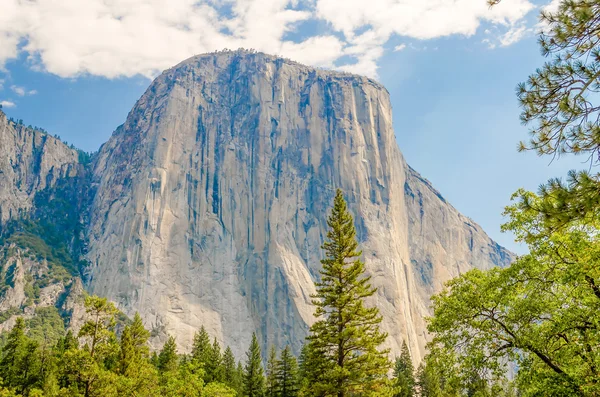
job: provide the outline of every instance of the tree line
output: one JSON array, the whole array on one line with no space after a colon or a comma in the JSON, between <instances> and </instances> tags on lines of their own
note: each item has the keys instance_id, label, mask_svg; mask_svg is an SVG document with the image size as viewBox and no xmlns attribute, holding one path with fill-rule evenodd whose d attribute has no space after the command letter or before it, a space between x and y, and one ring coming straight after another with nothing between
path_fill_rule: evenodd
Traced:
<instances>
[{"instance_id":1,"label":"tree line","mask_svg":"<svg viewBox=\"0 0 600 397\"><path fill-rule=\"evenodd\" d=\"M427 355L415 372L407 344L403 345L400 356L392 364L389 350L382 348L387 335L379 329L382 318L376 308L366 306L366 299L376 292L365 272L353 223L341 191L337 191L328 224L321 275L314 301L316 319L299 357L294 357L288 346L279 352L270 350L264 367L262 351L255 334L243 362L237 361L229 348L224 349L201 328L195 338L190 354L179 354L172 336L157 353L150 353L147 343L149 336L138 315L117 336L114 305L104 299L90 296L85 300L89 318L76 336L69 332L51 346L29 336L24 321L20 318L6 337L0 357L1 396L220 396L277 397L292 396L471 397L600 396L600 186L600 174L591 172L600 162L600 107L597 103L600 86L600 0L562 0L557 11L542 13L544 31L539 39L543 54L551 59L519 86L517 92L522 109L522 121L531 127L531 139L519 148L551 156L584 155L590 163L590 171L570 171L566 183L556 178L541 186L537 193L518 190L504 213L509 218L503 229L512 233L530 249L510 266L483 271L475 269L449 281L440 293L432 297L433 315L427 319L431 337Z\"/></svg>"},{"instance_id":2,"label":"tree line","mask_svg":"<svg viewBox=\"0 0 600 397\"><path fill-rule=\"evenodd\" d=\"M272 348L263 367L263 352L254 333L244 361L238 361L229 346L223 350L216 338L212 339L203 327L195 334L189 354L180 354L174 337L169 337L160 350L151 353L148 343L150 335L138 314L118 332L116 318L119 312L111 302L104 298L89 295L85 300L87 319L76 335L69 331L52 344L38 328L35 337L29 335L25 320L18 317L14 326L5 338L0 357L1 396L186 396L209 397L213 396L280 397L313 396L406 396L406 379L413 379L412 363L406 344L396 366L395 376L390 377L389 350L380 348L387 335L378 329L382 320L377 308L365 306L365 299L376 292L365 272L365 266L360 257L354 224L341 191L337 190L329 222L329 231L324 245L325 255L321 277L314 300L316 320L299 357L295 357L288 345L279 352Z\"/></svg>"}]
</instances>

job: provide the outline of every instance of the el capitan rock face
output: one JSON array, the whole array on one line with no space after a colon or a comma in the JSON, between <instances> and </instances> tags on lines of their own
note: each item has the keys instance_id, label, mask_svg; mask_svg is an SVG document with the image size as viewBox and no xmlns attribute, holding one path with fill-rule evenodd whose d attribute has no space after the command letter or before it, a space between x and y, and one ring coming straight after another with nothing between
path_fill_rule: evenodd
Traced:
<instances>
[{"instance_id":1,"label":"el capitan rock face","mask_svg":"<svg viewBox=\"0 0 600 397\"><path fill-rule=\"evenodd\" d=\"M159 75L95 158L93 181L97 193L90 207L88 289L93 293L111 298L129 315L138 310L159 341L168 333L176 336L180 344L189 346L195 331L202 325L223 343L231 346L239 357L249 344L252 332L257 332L263 346L290 344L297 353L314 319L310 295L315 292L313 281L318 278L327 218L336 187L343 189L354 217L366 267L379 291L370 301L381 309L390 348L398 353L403 339L407 340L416 361L424 354L425 332L423 316L428 315L429 297L449 278L474 267L484 268L508 264L512 255L489 239L481 228L455 210L429 184L405 163L394 136L389 95L381 85L364 77L314 69L264 54L239 51L202 55L191 58Z\"/></svg>"}]
</instances>

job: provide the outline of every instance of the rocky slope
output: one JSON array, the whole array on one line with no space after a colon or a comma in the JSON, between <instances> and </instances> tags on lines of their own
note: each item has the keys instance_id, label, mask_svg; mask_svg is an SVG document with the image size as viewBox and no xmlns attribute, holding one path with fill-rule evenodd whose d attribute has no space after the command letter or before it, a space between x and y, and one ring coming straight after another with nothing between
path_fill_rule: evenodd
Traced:
<instances>
[{"instance_id":1,"label":"rocky slope","mask_svg":"<svg viewBox=\"0 0 600 397\"><path fill-rule=\"evenodd\" d=\"M138 310L156 335L175 334L182 345L187 346L201 324L240 357L255 330L264 346L290 344L297 352L313 319L310 299L319 270L325 223L336 187L344 190L354 217L367 268L379 290L371 301L381 309L390 347L397 353L403 339L407 340L417 362L424 352L425 335L423 317L428 314L429 297L447 279L473 267L486 268L509 263L511 255L488 238L479 226L453 209L430 184L406 164L395 140L389 94L380 84L363 77L315 69L263 54L246 52L226 52L193 57L158 76L94 160L94 183L97 189L90 212L88 261L89 291L112 298L129 315Z\"/></svg>"},{"instance_id":2,"label":"rocky slope","mask_svg":"<svg viewBox=\"0 0 600 397\"><path fill-rule=\"evenodd\" d=\"M82 154L41 130L25 126L20 122L11 121L0 110L0 331L10 329L19 315L24 315L27 320L37 316L63 317L67 325L75 330L79 328L84 311L82 303L84 291L79 277L79 270L84 249L83 217L88 182L85 164L81 162Z\"/></svg>"},{"instance_id":3,"label":"rocky slope","mask_svg":"<svg viewBox=\"0 0 600 397\"><path fill-rule=\"evenodd\" d=\"M0 109L0 226L8 220L26 214L33 206L33 200L36 193L52 186L61 178L72 178L77 175L79 159L77 151L70 148L59 140L39 130L26 127L22 124L9 120Z\"/></svg>"}]
</instances>

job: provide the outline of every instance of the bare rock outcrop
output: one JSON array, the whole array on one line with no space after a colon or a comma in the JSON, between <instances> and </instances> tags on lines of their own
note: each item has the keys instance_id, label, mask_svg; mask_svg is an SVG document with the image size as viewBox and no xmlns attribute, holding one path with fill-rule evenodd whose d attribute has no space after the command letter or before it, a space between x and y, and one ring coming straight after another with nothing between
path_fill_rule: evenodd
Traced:
<instances>
[{"instance_id":1,"label":"bare rock outcrop","mask_svg":"<svg viewBox=\"0 0 600 397\"><path fill-rule=\"evenodd\" d=\"M73 177L77 175L79 159L77 151L70 148L57 138L37 129L26 127L22 124L9 120L0 109L0 226L8 220L13 219L25 214L32 209L35 194L40 191L53 186L60 178Z\"/></svg>"},{"instance_id":2,"label":"bare rock outcrop","mask_svg":"<svg viewBox=\"0 0 600 397\"><path fill-rule=\"evenodd\" d=\"M355 221L368 272L379 290L370 302L381 309L390 348L398 353L403 339L407 340L416 361L423 355L426 338L423 317L429 314L429 298L447 279L473 267L486 268L509 263L512 255L489 239L481 228L450 206L433 187L406 164L395 140L389 94L379 83L363 77L315 69L264 54L239 51L196 56L164 72L152 84L95 159L93 176L97 191L90 212L88 267L89 291L113 299L128 315L138 311L157 335L174 334L183 347L189 347L194 333L201 325L240 356L249 343L252 332L257 332L263 346L289 344L298 352L314 316L310 295L315 292L313 281L318 278L326 220L336 188L343 188Z\"/></svg>"}]
</instances>

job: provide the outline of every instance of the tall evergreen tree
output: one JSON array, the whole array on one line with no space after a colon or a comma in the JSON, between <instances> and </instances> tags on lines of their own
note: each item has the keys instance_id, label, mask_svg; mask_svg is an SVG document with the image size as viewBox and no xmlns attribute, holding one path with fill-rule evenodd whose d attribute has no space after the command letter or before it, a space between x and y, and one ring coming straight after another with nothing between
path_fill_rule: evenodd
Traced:
<instances>
[{"instance_id":1,"label":"tall evergreen tree","mask_svg":"<svg viewBox=\"0 0 600 397\"><path fill-rule=\"evenodd\" d=\"M39 379L40 362L38 352L38 345L25 335L25 322L22 317L18 317L15 324L8 335L6 343L2 350L2 358L0 361L0 371L4 385L14 388L20 394L26 394L29 390L35 386Z\"/></svg>"},{"instance_id":2,"label":"tall evergreen tree","mask_svg":"<svg viewBox=\"0 0 600 397\"><path fill-rule=\"evenodd\" d=\"M418 388L420 397L444 397L441 388L441 383L439 375L432 368L428 366L423 361L420 365L417 371L417 375L416 384Z\"/></svg>"},{"instance_id":3,"label":"tall evergreen tree","mask_svg":"<svg viewBox=\"0 0 600 397\"><path fill-rule=\"evenodd\" d=\"M212 347L210 342L210 338L204 326L202 326L199 332L197 332L194 336L191 354L194 359L203 366L205 367L210 360L212 352Z\"/></svg>"},{"instance_id":4,"label":"tall evergreen tree","mask_svg":"<svg viewBox=\"0 0 600 397\"><path fill-rule=\"evenodd\" d=\"M223 355L223 382L227 385L235 389L236 381L237 371L235 358L231 349L228 345Z\"/></svg>"},{"instance_id":5,"label":"tall evergreen tree","mask_svg":"<svg viewBox=\"0 0 600 397\"><path fill-rule=\"evenodd\" d=\"M282 350L280 359L277 366L276 378L277 380L277 390L276 397L295 397L298 395L299 387L298 364L296 359L293 355L288 345Z\"/></svg>"},{"instance_id":6,"label":"tall evergreen tree","mask_svg":"<svg viewBox=\"0 0 600 397\"><path fill-rule=\"evenodd\" d=\"M209 357L208 361L205 366L205 383L216 382L224 382L224 373L223 358L221 352L220 345L215 337L213 343L209 351Z\"/></svg>"},{"instance_id":7,"label":"tall evergreen tree","mask_svg":"<svg viewBox=\"0 0 600 397\"><path fill-rule=\"evenodd\" d=\"M242 396L244 391L244 379L245 373L243 364L239 360L238 362L235 374L235 378L234 383L232 387L236 392L238 396Z\"/></svg>"},{"instance_id":8,"label":"tall evergreen tree","mask_svg":"<svg viewBox=\"0 0 600 397\"><path fill-rule=\"evenodd\" d=\"M125 327L121 335L120 352L118 366L118 371L123 377L122 381L119 388L119 394L132 396L141 394L148 392L156 387L157 379L156 368L153 367L149 360L149 350L147 343L150 334L144 327L140 316L137 312L132 323L132 324Z\"/></svg>"},{"instance_id":9,"label":"tall evergreen tree","mask_svg":"<svg viewBox=\"0 0 600 397\"><path fill-rule=\"evenodd\" d=\"M265 382L261 356L261 350L256 334L253 333L251 344L247 353L247 359L244 374L244 395L247 397L264 397L265 393Z\"/></svg>"},{"instance_id":10,"label":"tall evergreen tree","mask_svg":"<svg viewBox=\"0 0 600 397\"><path fill-rule=\"evenodd\" d=\"M274 346L271 346L267 362L266 377L266 397L276 397L277 393L278 385L277 378L278 364L276 350Z\"/></svg>"},{"instance_id":11,"label":"tall evergreen tree","mask_svg":"<svg viewBox=\"0 0 600 397\"><path fill-rule=\"evenodd\" d=\"M109 302L106 298L102 298L95 296L89 296L85 298L85 306L88 319L81 328L78 335L81 338L87 338L89 350L92 358L100 351L100 355L99 359L103 359L110 349L109 346L115 337L113 330L115 323L115 317L118 311L112 302Z\"/></svg>"},{"instance_id":12,"label":"tall evergreen tree","mask_svg":"<svg viewBox=\"0 0 600 397\"><path fill-rule=\"evenodd\" d=\"M396 359L394 367L394 380L395 386L398 390L395 395L395 397L413 397L415 394L415 387L414 368L408 347L403 340L400 357Z\"/></svg>"},{"instance_id":13,"label":"tall evergreen tree","mask_svg":"<svg viewBox=\"0 0 600 397\"><path fill-rule=\"evenodd\" d=\"M177 369L178 362L177 349L175 339L173 336L170 336L164 345L158 356L158 369L162 372L169 372L173 371Z\"/></svg>"},{"instance_id":14,"label":"tall evergreen tree","mask_svg":"<svg viewBox=\"0 0 600 397\"><path fill-rule=\"evenodd\" d=\"M317 293L313 302L316 307L315 316L320 319L310 328L309 348L318 360L322 361L321 366L324 372L316 379L316 383L310 385L313 394L342 397L359 394L365 396L385 393L388 388L387 373L391 365L388 357L389 351L379 348L388 335L380 331L381 315L376 307L369 308L365 307L365 299L373 295L377 290L370 285L370 277L365 276L365 264L359 259L362 253L359 249L352 217L349 212L341 190L337 190L331 214L327 222L329 229L326 242L322 246L327 255L322 261L321 280L317 285Z\"/></svg>"}]
</instances>

